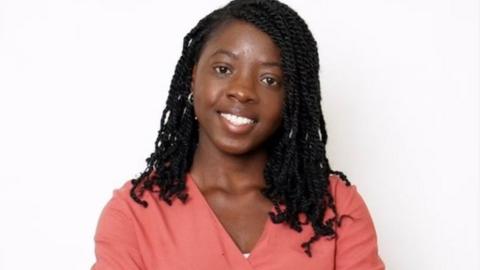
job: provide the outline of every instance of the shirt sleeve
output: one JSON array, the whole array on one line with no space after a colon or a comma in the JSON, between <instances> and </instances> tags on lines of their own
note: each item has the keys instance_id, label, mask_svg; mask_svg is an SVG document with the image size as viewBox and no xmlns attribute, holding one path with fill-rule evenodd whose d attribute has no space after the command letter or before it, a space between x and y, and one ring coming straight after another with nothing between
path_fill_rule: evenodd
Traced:
<instances>
[{"instance_id":1,"label":"shirt sleeve","mask_svg":"<svg viewBox=\"0 0 480 270\"><path fill-rule=\"evenodd\" d=\"M385 266L378 253L377 238L373 222L368 209L364 201L358 192L355 186L346 186L342 180L339 180L336 186L336 203L337 211L341 219L341 226L337 228L337 241L335 261L336 265L335 270L384 270Z\"/></svg>"},{"instance_id":2,"label":"shirt sleeve","mask_svg":"<svg viewBox=\"0 0 480 270\"><path fill-rule=\"evenodd\" d=\"M97 227L94 239L95 241L95 249L96 261L90 270L140 270L145 269L139 250L131 215L127 204L117 191L115 191L113 197L104 208L101 214Z\"/></svg>"}]
</instances>

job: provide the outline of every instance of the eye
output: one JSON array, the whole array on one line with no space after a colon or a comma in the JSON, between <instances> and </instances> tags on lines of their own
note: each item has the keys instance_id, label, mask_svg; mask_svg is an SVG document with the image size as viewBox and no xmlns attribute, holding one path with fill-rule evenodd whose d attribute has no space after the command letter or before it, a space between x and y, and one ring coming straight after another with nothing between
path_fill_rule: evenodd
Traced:
<instances>
[{"instance_id":1,"label":"eye","mask_svg":"<svg viewBox=\"0 0 480 270\"><path fill-rule=\"evenodd\" d=\"M229 67L225 66L221 66L222 65L218 66L215 66L214 69L216 73L223 75L230 74L232 73Z\"/></svg>"},{"instance_id":2,"label":"eye","mask_svg":"<svg viewBox=\"0 0 480 270\"><path fill-rule=\"evenodd\" d=\"M267 76L268 77L264 77L261 81L268 86L275 86L279 84L279 83L275 78Z\"/></svg>"}]
</instances>

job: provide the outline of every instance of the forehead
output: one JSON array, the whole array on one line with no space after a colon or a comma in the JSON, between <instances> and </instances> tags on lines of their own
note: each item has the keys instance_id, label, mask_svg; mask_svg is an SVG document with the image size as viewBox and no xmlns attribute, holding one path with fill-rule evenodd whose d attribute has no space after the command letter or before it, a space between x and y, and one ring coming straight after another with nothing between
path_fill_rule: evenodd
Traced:
<instances>
[{"instance_id":1,"label":"forehead","mask_svg":"<svg viewBox=\"0 0 480 270\"><path fill-rule=\"evenodd\" d=\"M220 25L217 29L215 29L206 43L203 49L202 55L205 54L211 53L220 49L227 50L237 55L256 55L256 57L266 60L273 60L280 61L281 53L280 55L280 50L268 34L264 32L251 23L239 20L233 20Z\"/></svg>"}]
</instances>

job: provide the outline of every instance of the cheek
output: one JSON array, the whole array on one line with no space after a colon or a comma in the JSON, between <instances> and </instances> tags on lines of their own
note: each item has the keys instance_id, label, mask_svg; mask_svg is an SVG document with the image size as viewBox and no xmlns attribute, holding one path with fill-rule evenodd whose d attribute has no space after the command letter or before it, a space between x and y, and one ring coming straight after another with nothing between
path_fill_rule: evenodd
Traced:
<instances>
[{"instance_id":1,"label":"cheek","mask_svg":"<svg viewBox=\"0 0 480 270\"><path fill-rule=\"evenodd\" d=\"M272 109L270 110L273 117L277 117L281 118L285 100L285 96L283 92L278 92L280 93L275 93L275 95L270 95L267 100L269 104L268 105L269 109L270 107Z\"/></svg>"},{"instance_id":2,"label":"cheek","mask_svg":"<svg viewBox=\"0 0 480 270\"><path fill-rule=\"evenodd\" d=\"M284 99L283 95L272 97L271 95L267 100L269 101L263 105L264 108L267 109L267 113L266 117L269 119L265 119L275 128L276 128L281 124L283 116L283 107Z\"/></svg>"},{"instance_id":3,"label":"cheek","mask_svg":"<svg viewBox=\"0 0 480 270\"><path fill-rule=\"evenodd\" d=\"M194 106L196 114L201 114L206 112L215 104L218 99L219 93L218 88L210 83L196 83L194 90Z\"/></svg>"},{"instance_id":4,"label":"cheek","mask_svg":"<svg viewBox=\"0 0 480 270\"><path fill-rule=\"evenodd\" d=\"M203 108L202 110L208 109L208 107L215 105L220 97L221 93L222 86L215 82L211 80L200 80L195 83L194 88L194 106Z\"/></svg>"}]
</instances>

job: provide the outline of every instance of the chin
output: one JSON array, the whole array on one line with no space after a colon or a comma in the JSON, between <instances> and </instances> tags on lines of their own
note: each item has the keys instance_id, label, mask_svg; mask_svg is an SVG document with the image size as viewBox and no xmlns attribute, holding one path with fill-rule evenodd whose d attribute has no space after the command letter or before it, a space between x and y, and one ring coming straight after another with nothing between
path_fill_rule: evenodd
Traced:
<instances>
[{"instance_id":1,"label":"chin","mask_svg":"<svg viewBox=\"0 0 480 270\"><path fill-rule=\"evenodd\" d=\"M256 147L249 143L236 142L232 143L233 142L229 143L219 143L217 146L219 150L227 154L234 155L243 155L251 153L258 149Z\"/></svg>"}]
</instances>

